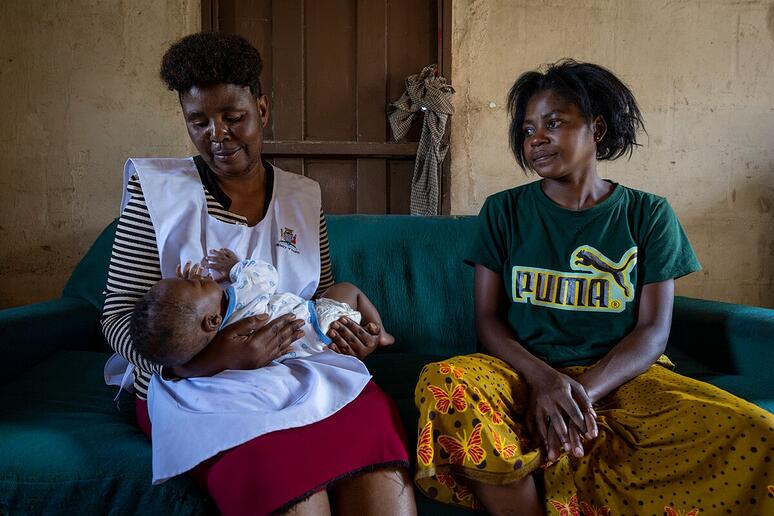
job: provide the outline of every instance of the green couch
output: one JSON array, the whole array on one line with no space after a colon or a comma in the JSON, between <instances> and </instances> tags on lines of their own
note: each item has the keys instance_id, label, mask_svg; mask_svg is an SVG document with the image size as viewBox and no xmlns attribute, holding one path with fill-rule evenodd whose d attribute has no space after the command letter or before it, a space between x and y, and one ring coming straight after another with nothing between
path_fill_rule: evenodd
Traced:
<instances>
[{"instance_id":1,"label":"green couch","mask_svg":"<svg viewBox=\"0 0 774 516\"><path fill-rule=\"evenodd\" d=\"M184 475L155 488L150 483L150 445L134 424L133 399L125 394L114 402L115 390L104 385L101 371L110 351L100 333L99 317L115 223L105 230L75 270L60 299L0 311L0 509L0 514L195 514L215 512L212 502ZM428 362L476 350L472 309L472 270L460 261L475 226L473 217L412 218L403 216L330 216L329 227L335 278L359 285L382 311L386 327L395 335L397 344L372 356L367 361L377 383L395 399L412 445L416 435L416 413L413 403L413 387L421 367ZM668 353L680 372L713 383L774 412L774 377L769 370L774 362L774 310L677 297ZM438 504L418 495L420 514L452 514L465 512Z\"/></svg>"}]
</instances>

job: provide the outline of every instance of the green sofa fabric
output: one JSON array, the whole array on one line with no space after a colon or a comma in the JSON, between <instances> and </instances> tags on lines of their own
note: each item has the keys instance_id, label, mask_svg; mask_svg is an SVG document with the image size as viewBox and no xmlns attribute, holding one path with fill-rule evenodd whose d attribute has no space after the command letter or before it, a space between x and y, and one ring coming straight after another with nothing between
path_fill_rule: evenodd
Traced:
<instances>
[{"instance_id":1,"label":"green sofa fabric","mask_svg":"<svg viewBox=\"0 0 774 516\"><path fill-rule=\"evenodd\" d=\"M115 224L108 226L74 271L61 299L0 311L0 403L0 514L115 514L172 515L217 513L210 499L185 475L153 488L150 482L150 445L134 423L133 398L125 393L114 402L115 390L104 385L101 371L110 351L99 330L99 316ZM361 287L381 311L387 328L396 336L396 344L369 357L366 361L378 384L396 401L411 447L416 437L416 411L413 404L414 382L425 363L477 350L472 309L472 270L460 261L474 229L472 217L413 218L402 216L329 216L328 223L336 281L350 281ZM724 388L774 412L774 381L768 369L774 362L774 310L677 297L668 353L676 364L678 371ZM418 495L419 514L466 514L470 512L441 505Z\"/></svg>"},{"instance_id":2,"label":"green sofa fabric","mask_svg":"<svg viewBox=\"0 0 774 516\"><path fill-rule=\"evenodd\" d=\"M0 389L0 403L4 410L0 423L0 507L6 506L11 514L202 514L213 511L211 502L199 492L188 478L180 477L158 489L151 489L149 473L151 466L148 441L134 423L134 404L131 396L122 396L119 403L112 401L116 391L106 388L100 372L109 354L97 352L63 350L47 358Z\"/></svg>"}]
</instances>

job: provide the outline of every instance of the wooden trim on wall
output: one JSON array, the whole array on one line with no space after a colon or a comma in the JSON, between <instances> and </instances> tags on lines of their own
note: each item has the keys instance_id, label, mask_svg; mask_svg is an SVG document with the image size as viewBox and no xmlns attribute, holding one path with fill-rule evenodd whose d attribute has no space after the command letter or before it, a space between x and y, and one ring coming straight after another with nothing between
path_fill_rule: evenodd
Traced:
<instances>
[{"instance_id":1,"label":"wooden trim on wall","mask_svg":"<svg viewBox=\"0 0 774 516\"><path fill-rule=\"evenodd\" d=\"M215 31L214 25L217 23L217 16L215 12L217 8L218 0L201 0L201 30L205 32Z\"/></svg>"},{"instance_id":2,"label":"wooden trim on wall","mask_svg":"<svg viewBox=\"0 0 774 516\"><path fill-rule=\"evenodd\" d=\"M320 141L286 141L266 140L263 145L262 154L269 156L300 156L312 158L329 156L350 157L395 158L399 159L415 157L417 150L418 142L396 143L368 142L357 141L347 142L336 141L332 142Z\"/></svg>"}]
</instances>

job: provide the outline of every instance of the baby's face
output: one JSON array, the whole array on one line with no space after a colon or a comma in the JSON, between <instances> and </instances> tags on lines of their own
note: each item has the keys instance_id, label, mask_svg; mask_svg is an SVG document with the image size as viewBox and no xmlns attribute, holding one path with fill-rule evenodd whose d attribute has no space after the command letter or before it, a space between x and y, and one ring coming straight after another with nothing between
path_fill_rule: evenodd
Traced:
<instances>
[{"instance_id":1,"label":"baby's face","mask_svg":"<svg viewBox=\"0 0 774 516\"><path fill-rule=\"evenodd\" d=\"M185 299L190 302L195 303L200 314L215 313L220 313L221 302L224 294L222 289L217 282L210 278L182 279L178 278L171 281L170 287L174 289L173 294L176 298Z\"/></svg>"}]
</instances>

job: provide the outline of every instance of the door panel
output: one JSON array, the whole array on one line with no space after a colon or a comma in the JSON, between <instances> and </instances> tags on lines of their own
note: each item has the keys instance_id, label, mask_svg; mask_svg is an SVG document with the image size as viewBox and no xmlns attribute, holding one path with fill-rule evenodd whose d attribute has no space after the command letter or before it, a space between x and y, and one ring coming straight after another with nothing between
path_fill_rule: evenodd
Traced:
<instances>
[{"instance_id":1,"label":"door panel","mask_svg":"<svg viewBox=\"0 0 774 516\"><path fill-rule=\"evenodd\" d=\"M264 155L281 168L315 178L321 185L324 209L329 213L408 213L410 189L416 145L421 133L421 116L417 116L406 139L397 143L392 141L386 114L387 105L403 94L405 77L419 72L427 64L439 63L443 75L450 78L450 0L202 0L203 28L238 34L246 38L260 50L264 61L261 86L270 99L270 126L265 134ZM448 213L448 156L441 177L442 213Z\"/></svg>"},{"instance_id":2,"label":"door panel","mask_svg":"<svg viewBox=\"0 0 774 516\"><path fill-rule=\"evenodd\" d=\"M356 4L351 0L307 0L305 8L305 53L303 57L305 65L305 139L324 141L356 141L357 108L356 81L357 76L356 61Z\"/></svg>"},{"instance_id":3,"label":"door panel","mask_svg":"<svg viewBox=\"0 0 774 516\"><path fill-rule=\"evenodd\" d=\"M355 213L357 205L355 196L357 181L357 169L355 160L311 159L306 159L306 175L320 183L323 209L326 213Z\"/></svg>"}]
</instances>

